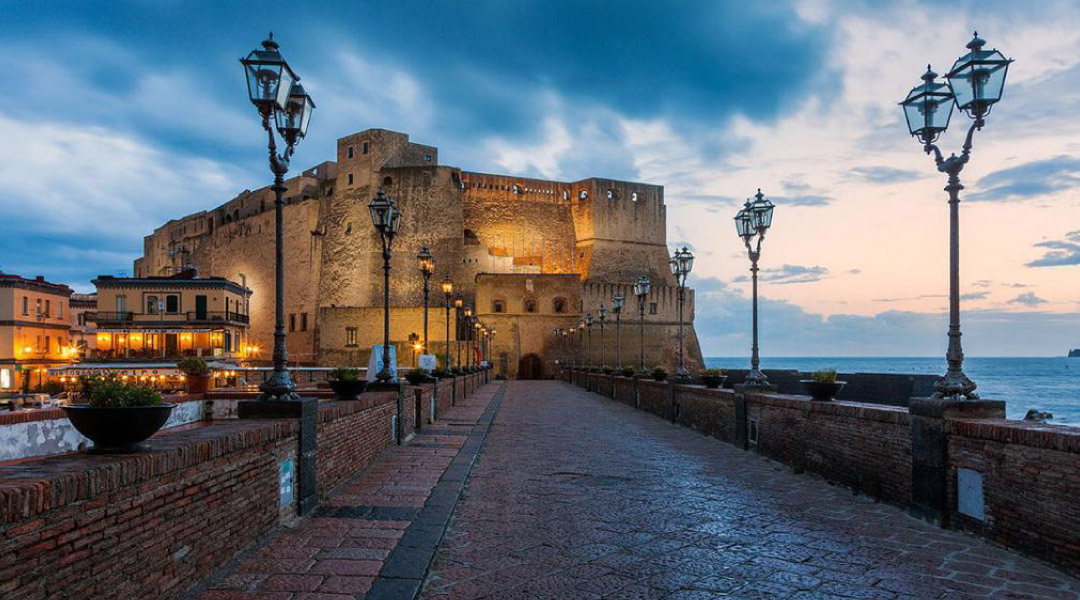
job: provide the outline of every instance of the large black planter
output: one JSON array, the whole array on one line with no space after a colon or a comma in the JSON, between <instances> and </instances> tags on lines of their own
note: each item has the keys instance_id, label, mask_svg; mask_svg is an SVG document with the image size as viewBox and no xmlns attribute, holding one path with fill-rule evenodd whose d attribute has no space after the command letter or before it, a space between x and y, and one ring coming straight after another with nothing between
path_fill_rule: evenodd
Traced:
<instances>
[{"instance_id":1,"label":"large black planter","mask_svg":"<svg viewBox=\"0 0 1080 600\"><path fill-rule=\"evenodd\" d=\"M726 379L726 376L708 375L701 376L702 384L709 389L718 389L723 384Z\"/></svg>"},{"instance_id":2,"label":"large black planter","mask_svg":"<svg viewBox=\"0 0 1080 600\"><path fill-rule=\"evenodd\" d=\"M800 383L803 384L809 395L816 401L831 401L842 389L847 383L843 381L829 382L819 382L811 380L801 380Z\"/></svg>"},{"instance_id":3,"label":"large black planter","mask_svg":"<svg viewBox=\"0 0 1080 600\"><path fill-rule=\"evenodd\" d=\"M365 391L367 382L364 380L338 380L329 382L330 388L334 391L337 400L357 400L359 395Z\"/></svg>"},{"instance_id":4,"label":"large black planter","mask_svg":"<svg viewBox=\"0 0 1080 600\"><path fill-rule=\"evenodd\" d=\"M87 405L78 405L62 407L68 418L77 431L94 442L91 453L130 453L140 450L140 444L162 428L175 406L174 404L163 404L156 406L132 407L94 407Z\"/></svg>"}]
</instances>

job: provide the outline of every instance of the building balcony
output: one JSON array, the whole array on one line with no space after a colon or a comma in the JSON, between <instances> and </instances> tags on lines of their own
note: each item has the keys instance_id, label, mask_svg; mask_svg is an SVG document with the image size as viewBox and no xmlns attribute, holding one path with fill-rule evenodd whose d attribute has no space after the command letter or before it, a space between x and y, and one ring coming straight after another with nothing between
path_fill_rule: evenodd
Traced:
<instances>
[{"instance_id":1,"label":"building balcony","mask_svg":"<svg viewBox=\"0 0 1080 600\"><path fill-rule=\"evenodd\" d=\"M203 325L208 324L232 324L245 326L249 324L249 315L233 312L209 311L195 311L172 313L103 312L101 312L86 313L86 320L95 323L100 327L105 326L130 326L187 323Z\"/></svg>"}]
</instances>

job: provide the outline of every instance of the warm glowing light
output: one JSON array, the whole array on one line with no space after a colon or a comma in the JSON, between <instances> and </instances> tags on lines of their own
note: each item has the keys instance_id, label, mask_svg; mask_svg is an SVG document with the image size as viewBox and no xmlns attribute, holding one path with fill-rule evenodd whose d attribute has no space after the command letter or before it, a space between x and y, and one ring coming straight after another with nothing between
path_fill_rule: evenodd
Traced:
<instances>
[{"instance_id":1,"label":"warm glowing light","mask_svg":"<svg viewBox=\"0 0 1080 600\"><path fill-rule=\"evenodd\" d=\"M121 379L126 381L127 379L128 381L129 377L128 375L123 375L121 378Z\"/></svg>"},{"instance_id":2,"label":"warm glowing light","mask_svg":"<svg viewBox=\"0 0 1080 600\"><path fill-rule=\"evenodd\" d=\"M418 351L422 349L422 345L420 344L414 344L414 349Z\"/></svg>"},{"instance_id":3,"label":"warm glowing light","mask_svg":"<svg viewBox=\"0 0 1080 600\"><path fill-rule=\"evenodd\" d=\"M27 354L28 354L32 352L32 348L30 346L26 346L23 348L23 352Z\"/></svg>"}]
</instances>

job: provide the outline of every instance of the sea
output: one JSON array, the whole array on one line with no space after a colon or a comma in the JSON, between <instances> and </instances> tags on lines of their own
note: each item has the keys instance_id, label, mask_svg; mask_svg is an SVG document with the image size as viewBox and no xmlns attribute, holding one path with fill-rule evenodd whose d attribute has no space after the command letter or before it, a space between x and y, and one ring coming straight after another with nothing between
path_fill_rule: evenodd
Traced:
<instances>
[{"instance_id":1,"label":"sea","mask_svg":"<svg viewBox=\"0 0 1080 600\"><path fill-rule=\"evenodd\" d=\"M1007 419L1022 419L1030 408L1052 413L1053 417L1048 423L1080 426L1080 358L1063 357L1013 358L999 357L964 357L964 371L978 386L977 392L981 398L1006 401ZM937 374L942 374L946 367L944 357L887 358L883 357L762 357L761 369L812 371L820 369L834 369L842 373ZM749 357L705 357L706 366L713 368L745 369L749 367Z\"/></svg>"}]
</instances>

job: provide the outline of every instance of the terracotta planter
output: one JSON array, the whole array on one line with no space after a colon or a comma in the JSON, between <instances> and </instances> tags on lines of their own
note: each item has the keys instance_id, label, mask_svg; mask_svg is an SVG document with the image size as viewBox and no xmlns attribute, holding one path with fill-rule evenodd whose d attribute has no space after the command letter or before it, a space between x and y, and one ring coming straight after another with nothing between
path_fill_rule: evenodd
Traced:
<instances>
[{"instance_id":1,"label":"terracotta planter","mask_svg":"<svg viewBox=\"0 0 1080 600\"><path fill-rule=\"evenodd\" d=\"M77 405L62 407L68 418L77 431L94 442L91 453L131 453L141 449L139 444L161 429L166 422L175 405L170 403L156 406L132 407L94 407L87 405Z\"/></svg>"},{"instance_id":2,"label":"terracotta planter","mask_svg":"<svg viewBox=\"0 0 1080 600\"><path fill-rule=\"evenodd\" d=\"M842 389L847 383L843 381L829 382L819 382L811 380L801 380L800 382L805 388L814 401L831 401Z\"/></svg>"},{"instance_id":3,"label":"terracotta planter","mask_svg":"<svg viewBox=\"0 0 1080 600\"><path fill-rule=\"evenodd\" d=\"M727 376L705 375L701 377L702 384L709 389L717 389L722 386Z\"/></svg>"},{"instance_id":4,"label":"terracotta planter","mask_svg":"<svg viewBox=\"0 0 1080 600\"><path fill-rule=\"evenodd\" d=\"M210 385L211 377L208 375L196 376L186 375L185 387L186 393L197 394L203 394L208 392Z\"/></svg>"},{"instance_id":5,"label":"terracotta planter","mask_svg":"<svg viewBox=\"0 0 1080 600\"><path fill-rule=\"evenodd\" d=\"M329 382L330 388L334 391L337 400L357 400L359 395L364 392L367 382L364 380L338 380Z\"/></svg>"}]
</instances>

